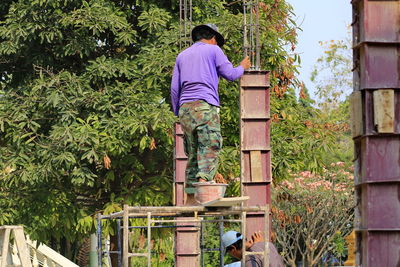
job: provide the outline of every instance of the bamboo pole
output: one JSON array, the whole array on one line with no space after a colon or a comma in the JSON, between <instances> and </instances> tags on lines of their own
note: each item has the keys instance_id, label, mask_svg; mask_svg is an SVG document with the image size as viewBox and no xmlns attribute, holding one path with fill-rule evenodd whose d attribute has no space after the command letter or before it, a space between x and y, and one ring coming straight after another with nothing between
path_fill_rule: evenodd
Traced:
<instances>
[{"instance_id":1,"label":"bamboo pole","mask_svg":"<svg viewBox=\"0 0 400 267\"><path fill-rule=\"evenodd\" d=\"M269 258L270 254L269 247L270 233L269 235L270 229L270 220L269 211L269 207L268 204L265 208L265 212L264 219L265 217L264 241L264 246L265 244L264 251L264 256L263 254L264 260L264 267L269 267Z\"/></svg>"},{"instance_id":2,"label":"bamboo pole","mask_svg":"<svg viewBox=\"0 0 400 267\"><path fill-rule=\"evenodd\" d=\"M148 247L147 258L147 267L151 267L151 225L152 221L151 216L151 212L148 212L147 215L147 234L148 238L147 243Z\"/></svg>"},{"instance_id":3,"label":"bamboo pole","mask_svg":"<svg viewBox=\"0 0 400 267\"><path fill-rule=\"evenodd\" d=\"M245 266L246 257L247 255L246 248L245 243L246 245L246 220L247 214L244 210L244 212L242 212L242 222L241 226L242 230L241 229L242 237L242 253L241 266Z\"/></svg>"},{"instance_id":4,"label":"bamboo pole","mask_svg":"<svg viewBox=\"0 0 400 267\"><path fill-rule=\"evenodd\" d=\"M148 211L152 212L153 216L170 216L175 217L193 213L197 211L200 216L213 216L230 215L239 214L243 211L250 212L264 212L264 206L251 206L247 207L235 206L227 208L219 209L209 209L203 206L175 206L177 207L170 206L165 207L128 207L130 217L133 213L136 216L142 216L146 217ZM102 215L100 219L113 219L124 216L124 211L122 211L106 215Z\"/></svg>"},{"instance_id":5,"label":"bamboo pole","mask_svg":"<svg viewBox=\"0 0 400 267\"><path fill-rule=\"evenodd\" d=\"M128 228L129 224L129 214L128 205L124 205L123 212L123 267L129 267L129 230Z\"/></svg>"}]
</instances>

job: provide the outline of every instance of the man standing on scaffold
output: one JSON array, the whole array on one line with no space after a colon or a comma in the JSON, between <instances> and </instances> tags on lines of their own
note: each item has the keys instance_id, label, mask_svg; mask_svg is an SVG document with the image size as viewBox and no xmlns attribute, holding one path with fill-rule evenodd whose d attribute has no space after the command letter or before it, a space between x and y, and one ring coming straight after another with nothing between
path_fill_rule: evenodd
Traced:
<instances>
[{"instance_id":1,"label":"man standing on scaffold","mask_svg":"<svg viewBox=\"0 0 400 267\"><path fill-rule=\"evenodd\" d=\"M201 182L212 182L218 168L218 155L222 145L222 138L220 128L219 108L220 104L218 91L219 75L227 80L233 81L241 77L246 69L250 68L251 64L248 56L235 68L221 49L225 42L224 38L219 32L215 24L197 25L192 31L192 37L194 44L180 53L176 60L171 85L171 95L174 114L178 116L184 133L184 147L188 160L186 171L185 191L187 195L185 205L196 205L194 197L195 189L192 183Z\"/></svg>"}]
</instances>

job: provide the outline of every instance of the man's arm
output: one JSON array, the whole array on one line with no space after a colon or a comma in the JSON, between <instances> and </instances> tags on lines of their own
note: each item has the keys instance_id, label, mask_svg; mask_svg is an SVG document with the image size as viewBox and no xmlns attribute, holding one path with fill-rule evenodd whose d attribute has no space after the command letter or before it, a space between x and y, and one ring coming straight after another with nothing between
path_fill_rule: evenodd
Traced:
<instances>
[{"instance_id":1,"label":"man's arm","mask_svg":"<svg viewBox=\"0 0 400 267\"><path fill-rule=\"evenodd\" d=\"M172 79L171 84L171 100L173 111L176 116L178 116L179 110L179 100L181 92L180 81L180 75L178 61L177 61L174 67Z\"/></svg>"},{"instance_id":2,"label":"man's arm","mask_svg":"<svg viewBox=\"0 0 400 267\"><path fill-rule=\"evenodd\" d=\"M249 60L247 56L238 67L234 67L227 57L219 47L217 46L215 52L216 50L216 56L215 61L218 73L220 75L224 78L228 80L233 81L239 78L243 75L245 69L248 69L251 65Z\"/></svg>"},{"instance_id":3,"label":"man's arm","mask_svg":"<svg viewBox=\"0 0 400 267\"><path fill-rule=\"evenodd\" d=\"M256 232L251 236L250 240L246 242L246 250L251 251L263 251L265 246L264 239L261 233L262 232ZM281 257L273 243L269 242L269 258L270 266L273 267L284 267L284 265L282 257ZM263 266L262 265L261 257L257 255L258 256L248 257L251 259L248 261L246 261L246 267L251 267L258 266L257 264L261 264L259 266Z\"/></svg>"}]
</instances>

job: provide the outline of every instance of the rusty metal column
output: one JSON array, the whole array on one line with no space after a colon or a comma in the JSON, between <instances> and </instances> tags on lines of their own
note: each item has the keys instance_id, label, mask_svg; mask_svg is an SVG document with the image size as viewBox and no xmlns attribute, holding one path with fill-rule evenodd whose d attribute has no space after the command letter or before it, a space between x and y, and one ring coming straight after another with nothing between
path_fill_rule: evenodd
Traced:
<instances>
[{"instance_id":1,"label":"rusty metal column","mask_svg":"<svg viewBox=\"0 0 400 267\"><path fill-rule=\"evenodd\" d=\"M241 79L240 98L240 110L241 118L240 122L241 156L241 190L242 194L250 197L245 205L250 206L255 206L257 205L264 206L271 203L270 188L270 184L272 180L271 167L270 134L270 108L269 85L269 73L266 71L249 71L244 74ZM248 238L256 231L264 232L266 223L264 213L247 212L246 223L246 233L248 233ZM269 236L266 232L265 236Z\"/></svg>"},{"instance_id":2,"label":"rusty metal column","mask_svg":"<svg viewBox=\"0 0 400 267\"><path fill-rule=\"evenodd\" d=\"M400 262L400 1L391 1L353 0L353 50L354 72L354 91L351 97L352 133L355 146L355 187L357 202L355 226L357 241L357 254L356 265L364 267L389 266L398 266Z\"/></svg>"},{"instance_id":3,"label":"rusty metal column","mask_svg":"<svg viewBox=\"0 0 400 267\"><path fill-rule=\"evenodd\" d=\"M184 193L185 173L187 161L187 157L184 152L183 137L183 132L179 123L175 123L174 128L174 176L173 199L173 204L176 206L183 206L184 202Z\"/></svg>"},{"instance_id":4,"label":"rusty metal column","mask_svg":"<svg viewBox=\"0 0 400 267\"><path fill-rule=\"evenodd\" d=\"M199 266L200 262L200 236L199 227L187 227L187 225L193 225L193 223L177 223L177 225L181 225L186 227L176 228L175 237L175 267ZM174 150L174 189L173 200L175 206L184 206L184 197L185 173L187 161L187 157L184 152L183 139L183 132L179 123L176 123L174 127L175 131L174 139L175 143Z\"/></svg>"}]
</instances>

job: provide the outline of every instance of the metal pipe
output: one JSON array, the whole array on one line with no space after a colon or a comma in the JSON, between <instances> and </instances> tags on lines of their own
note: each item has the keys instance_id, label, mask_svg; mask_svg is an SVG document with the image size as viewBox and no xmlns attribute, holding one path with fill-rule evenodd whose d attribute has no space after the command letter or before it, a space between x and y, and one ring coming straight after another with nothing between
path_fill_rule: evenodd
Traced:
<instances>
[{"instance_id":1,"label":"metal pipe","mask_svg":"<svg viewBox=\"0 0 400 267\"><path fill-rule=\"evenodd\" d=\"M205 249L203 248L204 244L204 230L203 221L201 221L200 226L200 240L201 244L200 242L201 254L201 266L204 267L205 261L204 253Z\"/></svg>"},{"instance_id":2,"label":"metal pipe","mask_svg":"<svg viewBox=\"0 0 400 267\"><path fill-rule=\"evenodd\" d=\"M101 214L98 214L97 217L97 226L98 245L98 249L97 247L98 253L98 266L101 267L102 267L102 235L101 218Z\"/></svg>"},{"instance_id":3,"label":"metal pipe","mask_svg":"<svg viewBox=\"0 0 400 267\"><path fill-rule=\"evenodd\" d=\"M129 218L128 213L129 215L128 205L124 205L123 212L123 267L129 267L129 228L128 230L129 222Z\"/></svg>"},{"instance_id":4,"label":"metal pipe","mask_svg":"<svg viewBox=\"0 0 400 267\"><path fill-rule=\"evenodd\" d=\"M151 228L179 228L185 228L183 227L192 228L197 226L194 225L188 225L174 226L170 225L172 226L164 226L161 225L157 226L151 226ZM147 226L130 226L129 229L143 229L147 228Z\"/></svg>"},{"instance_id":5,"label":"metal pipe","mask_svg":"<svg viewBox=\"0 0 400 267\"><path fill-rule=\"evenodd\" d=\"M117 238L118 254L118 267L122 267L122 254L121 237L121 221L119 218L117 221Z\"/></svg>"},{"instance_id":6,"label":"metal pipe","mask_svg":"<svg viewBox=\"0 0 400 267\"><path fill-rule=\"evenodd\" d=\"M224 265L224 251L222 242L222 238L224 231L224 218L222 215L220 218L219 224L219 228L220 244L219 248L220 256L220 267L223 267Z\"/></svg>"}]
</instances>

